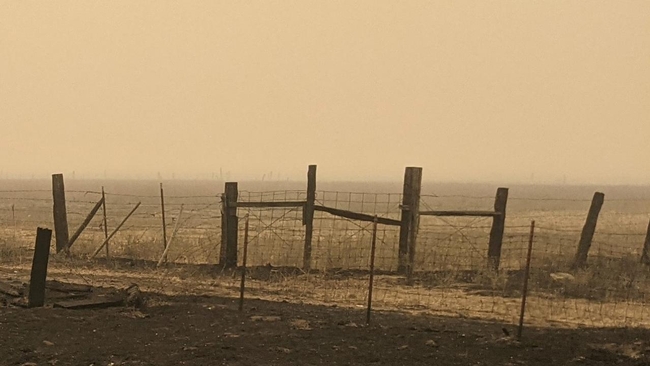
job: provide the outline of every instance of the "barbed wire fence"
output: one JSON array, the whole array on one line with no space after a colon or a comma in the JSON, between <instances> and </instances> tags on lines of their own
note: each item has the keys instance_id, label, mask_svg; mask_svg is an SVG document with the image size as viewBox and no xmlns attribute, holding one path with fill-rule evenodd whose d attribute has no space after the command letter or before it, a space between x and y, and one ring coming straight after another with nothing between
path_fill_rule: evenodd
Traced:
<instances>
[{"instance_id":1,"label":"barbed wire fence","mask_svg":"<svg viewBox=\"0 0 650 366\"><path fill-rule=\"evenodd\" d=\"M505 231L501 251L500 272L487 269L488 243L492 222L490 217L420 217L417 249L415 257L415 282L409 285L399 272L399 226L378 225L375 265L374 302L376 309L393 309L468 317L490 318L512 323L518 316L530 221L537 221L532 259L527 319L537 324L607 326L649 326L650 318L645 306L650 294L650 269L640 261L650 212L650 199L609 199L601 212L586 267L575 270L570 268L591 199L520 197L509 197ZM342 217L319 211L315 212L311 272L302 271L305 236L302 207L242 207L237 210L240 217L248 216L250 223L248 262L253 268L249 285L254 293L265 293L293 301L320 302L357 307L365 306L372 223ZM176 223L182 204L185 210L168 256L171 263L214 264L219 263L222 205L220 194L208 195L164 195L168 237ZM117 258L157 261L164 249L160 195L114 193L106 191L107 225L112 230L139 201L141 206L109 244L110 256ZM4 243L0 254L22 263L30 262L36 226L52 226L52 192L48 190L0 190L0 243ZM403 194L331 191L316 191L316 204L400 221ZM494 196L437 195L425 194L420 197L420 210L486 210L494 203ZM83 191L67 190L66 197L68 220L71 229L79 225L101 197L101 191ZM289 202L306 200L306 192L297 190L239 191L239 202ZM90 255L105 238L102 220L99 213L71 249L77 255ZM235 287L236 279L226 277L221 281Z\"/></svg>"}]
</instances>

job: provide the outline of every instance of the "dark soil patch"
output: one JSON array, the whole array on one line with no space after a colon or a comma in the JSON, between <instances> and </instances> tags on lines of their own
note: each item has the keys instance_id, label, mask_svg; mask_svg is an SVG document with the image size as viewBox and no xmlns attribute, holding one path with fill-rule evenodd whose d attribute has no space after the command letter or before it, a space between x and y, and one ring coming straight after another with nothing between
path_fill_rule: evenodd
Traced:
<instances>
[{"instance_id":1,"label":"dark soil patch","mask_svg":"<svg viewBox=\"0 0 650 366\"><path fill-rule=\"evenodd\" d=\"M243 313L238 312L236 300L218 297L194 296L165 296L148 293L148 306L141 310L118 308L91 310L69 310L54 308L25 309L13 307L0 307L0 365L7 365L205 365L612 365L650 365L650 343L641 340L650 339L650 331L638 329L526 329L521 343L505 335L502 324L452 318L427 317L396 313L374 313L371 325L366 327L364 311L331 307L248 300ZM506 331L514 335L515 329L508 325Z\"/></svg>"}]
</instances>

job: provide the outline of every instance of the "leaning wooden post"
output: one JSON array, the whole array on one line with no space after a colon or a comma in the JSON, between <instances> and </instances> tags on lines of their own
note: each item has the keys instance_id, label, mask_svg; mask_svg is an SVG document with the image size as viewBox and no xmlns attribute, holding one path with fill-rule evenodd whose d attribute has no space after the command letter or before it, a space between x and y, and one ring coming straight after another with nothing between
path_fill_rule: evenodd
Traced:
<instances>
[{"instance_id":1,"label":"leaning wooden post","mask_svg":"<svg viewBox=\"0 0 650 366\"><path fill-rule=\"evenodd\" d=\"M107 245L110 240L119 230L133 214L141 204L141 202L138 202L135 206L127 215L122 221L113 231L101 244L97 249L91 256L90 259L94 258L101 250L106 245Z\"/></svg>"},{"instance_id":2,"label":"leaning wooden post","mask_svg":"<svg viewBox=\"0 0 650 366\"><path fill-rule=\"evenodd\" d=\"M645 264L646 265L650 265L650 222L649 222L646 235L641 258L641 263Z\"/></svg>"},{"instance_id":3,"label":"leaning wooden post","mask_svg":"<svg viewBox=\"0 0 650 366\"><path fill-rule=\"evenodd\" d=\"M406 274L408 283L412 280L413 267L415 258L415 251L419 221L419 205L421 190L422 168L418 167L407 167L405 171L404 179L401 221L400 230L398 260L399 258L398 269L399 273Z\"/></svg>"},{"instance_id":4,"label":"leaning wooden post","mask_svg":"<svg viewBox=\"0 0 650 366\"><path fill-rule=\"evenodd\" d=\"M225 182L225 192L223 197L222 220L222 246L220 264L226 268L237 267L238 231L237 202L238 198L238 182Z\"/></svg>"},{"instance_id":5,"label":"leaning wooden post","mask_svg":"<svg viewBox=\"0 0 650 366\"><path fill-rule=\"evenodd\" d=\"M74 243L85 229L94 217L97 212L104 203L104 198L101 198L95 205L93 208L76 231L69 239L67 247L63 249L68 253L69 249Z\"/></svg>"},{"instance_id":6,"label":"leaning wooden post","mask_svg":"<svg viewBox=\"0 0 650 366\"><path fill-rule=\"evenodd\" d=\"M308 178L307 185L307 192L306 203L303 207L303 225L305 225L305 239L303 257L303 270L308 272L311 268L312 243L313 233L313 225L316 190L316 177L317 165L309 165L307 177Z\"/></svg>"},{"instance_id":7,"label":"leaning wooden post","mask_svg":"<svg viewBox=\"0 0 650 366\"><path fill-rule=\"evenodd\" d=\"M30 307L40 307L44 305L47 270L50 251L51 239L52 231L48 229L44 229L39 227L37 233L29 286L28 305Z\"/></svg>"},{"instance_id":8,"label":"leaning wooden post","mask_svg":"<svg viewBox=\"0 0 650 366\"><path fill-rule=\"evenodd\" d=\"M63 250L68 246L69 238L65 193L64 181L63 174L52 174L52 181L53 205L53 214L55 230L56 248L56 252L58 253Z\"/></svg>"},{"instance_id":9,"label":"leaning wooden post","mask_svg":"<svg viewBox=\"0 0 650 366\"><path fill-rule=\"evenodd\" d=\"M581 235L577 251L572 264L571 268L576 269L584 266L586 263L588 255L596 228L599 214L604 203L604 194L600 192L596 192L593 197L592 201Z\"/></svg>"},{"instance_id":10,"label":"leaning wooden post","mask_svg":"<svg viewBox=\"0 0 650 366\"><path fill-rule=\"evenodd\" d=\"M501 256L501 252L505 227L506 211L509 189L501 187L497 189L497 191L495 199L494 208L496 215L494 216L489 238L488 255L488 267L496 272L499 268Z\"/></svg>"}]
</instances>

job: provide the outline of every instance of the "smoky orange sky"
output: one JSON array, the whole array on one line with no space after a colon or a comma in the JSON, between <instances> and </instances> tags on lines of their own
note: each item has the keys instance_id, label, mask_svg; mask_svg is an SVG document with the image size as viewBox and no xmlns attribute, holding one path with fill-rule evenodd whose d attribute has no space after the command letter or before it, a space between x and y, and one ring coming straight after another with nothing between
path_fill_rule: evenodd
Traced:
<instances>
[{"instance_id":1,"label":"smoky orange sky","mask_svg":"<svg viewBox=\"0 0 650 366\"><path fill-rule=\"evenodd\" d=\"M318 163L321 180L401 180L405 166L423 166L425 180L464 181L608 183L650 184L650 1L125 1L0 1L0 167L3 175L48 177L52 172L75 172L78 177L140 178L175 177L198 178L227 173L229 179L256 179L271 172L281 179L304 179L307 164Z\"/></svg>"}]
</instances>

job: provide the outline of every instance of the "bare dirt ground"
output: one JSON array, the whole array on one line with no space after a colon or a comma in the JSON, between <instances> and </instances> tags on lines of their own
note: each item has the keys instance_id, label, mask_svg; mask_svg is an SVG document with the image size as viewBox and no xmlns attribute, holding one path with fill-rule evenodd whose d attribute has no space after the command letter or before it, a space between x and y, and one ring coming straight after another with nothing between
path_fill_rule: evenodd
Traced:
<instances>
[{"instance_id":1,"label":"bare dirt ground","mask_svg":"<svg viewBox=\"0 0 650 366\"><path fill-rule=\"evenodd\" d=\"M205 292L198 287L187 288L187 282L169 280L158 291L154 282L128 276L124 271L93 270L94 276L84 272L83 277L94 284L121 286L138 281L147 298L146 306L139 310L122 307L94 310L68 310L50 307L31 309L6 306L0 308L0 365L613 365L650 365L650 330L643 329L585 328L567 329L553 328L526 328L521 342L514 341L515 328L509 324L469 319L427 316L403 312L374 312L371 324L366 326L364 309L301 303L279 298L274 301L247 298L244 311L239 313L232 291L217 291ZM0 279L25 279L28 273L25 268L0 266ZM64 280L82 276L80 270L73 274L55 266L50 277ZM511 336L505 336L504 326Z\"/></svg>"}]
</instances>

